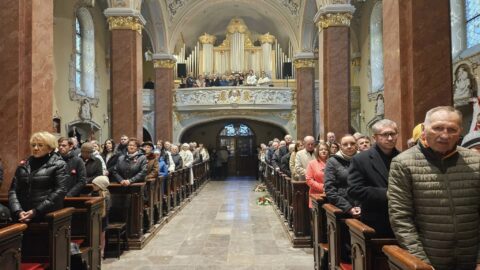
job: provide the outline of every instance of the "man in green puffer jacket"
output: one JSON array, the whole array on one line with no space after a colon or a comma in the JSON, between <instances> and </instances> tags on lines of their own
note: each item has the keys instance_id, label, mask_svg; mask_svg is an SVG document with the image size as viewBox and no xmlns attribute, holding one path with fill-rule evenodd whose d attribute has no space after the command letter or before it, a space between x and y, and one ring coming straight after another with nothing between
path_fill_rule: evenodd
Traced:
<instances>
[{"instance_id":1,"label":"man in green puffer jacket","mask_svg":"<svg viewBox=\"0 0 480 270\"><path fill-rule=\"evenodd\" d=\"M389 202L389 213L392 229L400 245L414 255L433 266L437 270L480 270L480 156L477 152L456 145L461 134L462 118L461 113L452 107L442 106L430 110L426 115L422 137L418 144L394 158L391 165L387 195Z\"/></svg>"}]
</instances>

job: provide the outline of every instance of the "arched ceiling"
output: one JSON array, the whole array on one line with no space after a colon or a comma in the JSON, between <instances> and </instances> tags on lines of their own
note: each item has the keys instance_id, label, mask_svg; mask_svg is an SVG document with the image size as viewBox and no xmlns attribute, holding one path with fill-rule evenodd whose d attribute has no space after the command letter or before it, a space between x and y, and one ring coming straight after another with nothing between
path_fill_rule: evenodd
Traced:
<instances>
[{"instance_id":1,"label":"arched ceiling","mask_svg":"<svg viewBox=\"0 0 480 270\"><path fill-rule=\"evenodd\" d=\"M145 28L149 29L148 33L156 36L150 38L154 43L155 51L161 53L174 53L174 48L182 39L188 47L193 48L197 42L199 36L206 32L216 36L219 43L224 40L226 28L231 19L235 17L242 18L253 35L258 34L263 34L268 32L276 37L283 49L287 51L289 40L292 44L294 51L299 51L305 48L300 40L307 39L307 43L311 43L311 39L302 32L306 22L313 21L313 17L316 11L315 3L310 0L143 0L142 13L148 22ZM312 11L312 5L308 2L313 2L314 13Z\"/></svg>"}]
</instances>

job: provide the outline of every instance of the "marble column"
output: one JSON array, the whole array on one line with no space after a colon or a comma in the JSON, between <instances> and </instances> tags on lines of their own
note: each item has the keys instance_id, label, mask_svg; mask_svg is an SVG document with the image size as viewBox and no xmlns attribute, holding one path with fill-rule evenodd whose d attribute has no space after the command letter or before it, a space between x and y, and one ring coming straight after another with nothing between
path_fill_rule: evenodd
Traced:
<instances>
[{"instance_id":1,"label":"marble column","mask_svg":"<svg viewBox=\"0 0 480 270\"><path fill-rule=\"evenodd\" d=\"M52 131L53 81L53 1L7 0L1 0L0 5L0 64L2 92L0 99L0 155L5 171L4 180L0 193L3 198L9 188L13 173L20 160L25 158L30 154L29 139L32 133L39 131Z\"/></svg>"},{"instance_id":2,"label":"marble column","mask_svg":"<svg viewBox=\"0 0 480 270\"><path fill-rule=\"evenodd\" d=\"M385 117L398 123L400 134L397 146L404 149L415 125L424 121L425 113L431 108L442 105L452 105L452 72L449 0L430 1L426 0L407 0L403 1L383 1L383 20L384 66L385 88L384 96L385 104Z\"/></svg>"},{"instance_id":3,"label":"marble column","mask_svg":"<svg viewBox=\"0 0 480 270\"><path fill-rule=\"evenodd\" d=\"M111 122L112 139L117 140L124 134L130 137L135 137L142 141L143 137L143 125L142 90L143 86L142 79L143 75L142 70L142 28L145 22L138 11L132 10L106 9L105 14L108 18L109 27L111 34L111 95Z\"/></svg>"},{"instance_id":4,"label":"marble column","mask_svg":"<svg viewBox=\"0 0 480 270\"><path fill-rule=\"evenodd\" d=\"M176 62L173 56L160 56L154 55L155 83L155 132L158 139L173 141L173 108L174 78L173 69Z\"/></svg>"},{"instance_id":5,"label":"marble column","mask_svg":"<svg viewBox=\"0 0 480 270\"><path fill-rule=\"evenodd\" d=\"M294 64L296 71L296 102L297 118L297 131L296 138L301 140L308 135L314 136L314 127L315 123L314 112L314 95L315 79L314 70L315 64L313 59L307 59L295 59Z\"/></svg>"},{"instance_id":6,"label":"marble column","mask_svg":"<svg viewBox=\"0 0 480 270\"><path fill-rule=\"evenodd\" d=\"M320 136L325 139L327 132L331 131L335 133L338 139L345 134L350 133L351 127L350 120L351 116L350 109L350 45L349 26L352 15L355 10L353 6L349 4L333 4L321 7L315 17L319 31L319 89L320 127Z\"/></svg>"}]
</instances>

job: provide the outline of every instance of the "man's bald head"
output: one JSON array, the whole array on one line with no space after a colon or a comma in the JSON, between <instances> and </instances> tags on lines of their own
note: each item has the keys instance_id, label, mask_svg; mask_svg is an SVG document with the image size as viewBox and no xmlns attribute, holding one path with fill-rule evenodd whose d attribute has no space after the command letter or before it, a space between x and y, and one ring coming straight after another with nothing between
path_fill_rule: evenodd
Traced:
<instances>
[{"instance_id":1,"label":"man's bald head","mask_svg":"<svg viewBox=\"0 0 480 270\"><path fill-rule=\"evenodd\" d=\"M305 150L309 152L313 152L315 147L315 138L312 136L306 136L304 139L304 144Z\"/></svg>"}]
</instances>

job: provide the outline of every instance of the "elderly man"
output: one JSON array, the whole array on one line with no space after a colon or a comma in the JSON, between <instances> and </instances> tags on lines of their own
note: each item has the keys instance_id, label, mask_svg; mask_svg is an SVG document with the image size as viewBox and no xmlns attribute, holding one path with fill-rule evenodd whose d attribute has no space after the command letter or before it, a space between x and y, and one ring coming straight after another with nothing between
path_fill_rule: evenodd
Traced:
<instances>
[{"instance_id":1,"label":"elderly man","mask_svg":"<svg viewBox=\"0 0 480 270\"><path fill-rule=\"evenodd\" d=\"M315 147L315 138L312 136L306 136L303 141L304 146L305 148L297 152L296 156L295 157L295 171L297 175L298 179L296 180L305 180L305 174L308 164L310 161L315 159L314 151Z\"/></svg>"},{"instance_id":2,"label":"elderly man","mask_svg":"<svg viewBox=\"0 0 480 270\"><path fill-rule=\"evenodd\" d=\"M334 132L328 132L327 135L327 142L326 140L327 145L329 145L330 147L331 144L336 142L336 137Z\"/></svg>"},{"instance_id":3,"label":"elderly man","mask_svg":"<svg viewBox=\"0 0 480 270\"><path fill-rule=\"evenodd\" d=\"M393 233L391 229L388 216L387 191L387 181L391 160L399 153L395 147L398 135L398 131L396 123L387 119L383 119L374 124L372 127L374 134L375 145L368 150L359 153L352 158L349 169L348 182L348 188L347 192L349 197L357 201L361 204L362 214L360 219L369 226L375 229L378 237L393 237Z\"/></svg>"},{"instance_id":4,"label":"elderly man","mask_svg":"<svg viewBox=\"0 0 480 270\"><path fill-rule=\"evenodd\" d=\"M462 116L460 112L449 106L432 108L426 115L421 138L418 144L398 156L393 160L390 171L388 192L390 219L392 227L399 244L412 254L430 264L437 270L445 270L449 269L464 270L480 269L480 155L474 151L456 146L462 130Z\"/></svg>"}]
</instances>

